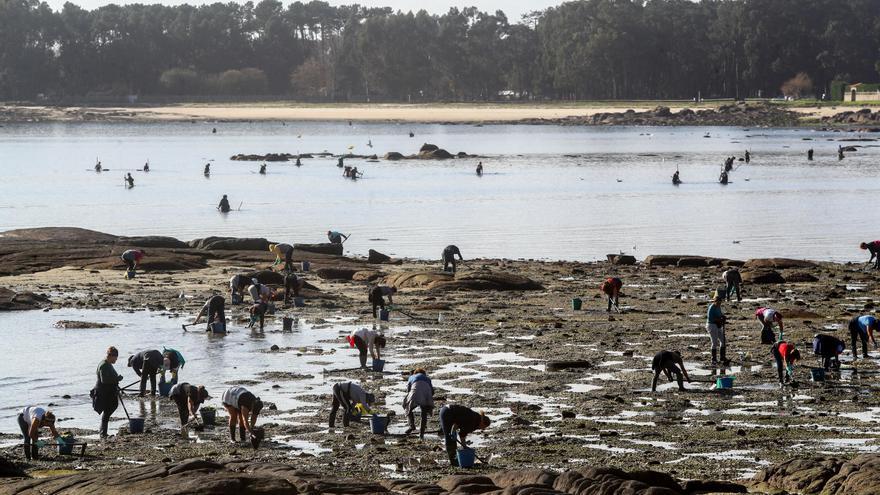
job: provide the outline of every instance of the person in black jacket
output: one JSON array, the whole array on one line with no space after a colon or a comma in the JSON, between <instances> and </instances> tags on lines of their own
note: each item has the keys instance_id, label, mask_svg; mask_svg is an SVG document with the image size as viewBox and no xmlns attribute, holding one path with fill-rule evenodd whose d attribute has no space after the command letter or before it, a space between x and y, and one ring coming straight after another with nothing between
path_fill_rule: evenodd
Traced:
<instances>
[{"instance_id":1,"label":"person in black jacket","mask_svg":"<svg viewBox=\"0 0 880 495\"><path fill-rule=\"evenodd\" d=\"M118 385L123 377L117 374L113 366L117 361L119 353L117 348L112 346L108 348L106 358L100 364L96 372L97 376L97 382L95 388L96 395L94 407L97 412L102 414L101 420L100 433L101 438L106 438L108 435L108 429L109 421L112 415L118 407Z\"/></svg>"},{"instance_id":2,"label":"person in black jacket","mask_svg":"<svg viewBox=\"0 0 880 495\"><path fill-rule=\"evenodd\" d=\"M160 351L154 349L152 350L146 350L134 355L130 356L128 360L128 367L131 367L140 378L140 397L146 396L146 382L149 377L151 388L151 395L155 396L156 392L156 376L163 366L164 358Z\"/></svg>"},{"instance_id":3,"label":"person in black jacket","mask_svg":"<svg viewBox=\"0 0 880 495\"><path fill-rule=\"evenodd\" d=\"M456 405L450 405L441 407L439 414L439 419L441 430L444 436L446 451L452 466L458 466L456 442L456 433L462 444L466 446L466 436L473 432L487 428L491 424L490 419L481 413L478 413L464 406Z\"/></svg>"},{"instance_id":4,"label":"person in black jacket","mask_svg":"<svg viewBox=\"0 0 880 495\"><path fill-rule=\"evenodd\" d=\"M459 248L454 245L449 245L442 251L443 268L444 272L448 270L450 263L452 267L452 273L456 273L457 266L457 262L455 256L457 255L459 261L463 261L463 258Z\"/></svg>"},{"instance_id":5,"label":"person in black jacket","mask_svg":"<svg viewBox=\"0 0 880 495\"><path fill-rule=\"evenodd\" d=\"M671 381L674 374L678 383L679 391L685 391L682 375L690 383L690 379L685 368L680 352L676 350L672 351L663 350L657 353L654 357L652 363L652 369L654 373L652 384L652 392L656 392L657 384L659 377L661 373L665 374L668 380Z\"/></svg>"},{"instance_id":6,"label":"person in black jacket","mask_svg":"<svg viewBox=\"0 0 880 495\"><path fill-rule=\"evenodd\" d=\"M175 385L170 391L169 396L175 403L178 409L182 430L189 422L190 413L195 418L200 405L204 403L206 400L211 398L204 386L195 386L185 382Z\"/></svg>"}]
</instances>

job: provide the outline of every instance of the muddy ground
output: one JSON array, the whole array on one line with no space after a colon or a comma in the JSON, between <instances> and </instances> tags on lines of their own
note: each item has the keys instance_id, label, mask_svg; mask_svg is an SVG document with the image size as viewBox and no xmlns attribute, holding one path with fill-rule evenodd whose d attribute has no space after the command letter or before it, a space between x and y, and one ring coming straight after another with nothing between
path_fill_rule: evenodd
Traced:
<instances>
[{"instance_id":1,"label":"muddy ground","mask_svg":"<svg viewBox=\"0 0 880 495\"><path fill-rule=\"evenodd\" d=\"M388 326L417 325L425 329L406 338L391 338L385 356L405 369L421 365L444 386L437 386L437 405L454 402L484 410L495 421L489 430L472 436L479 455L489 462L480 470L531 467L611 466L662 471L682 479L741 479L770 464L813 453L833 453L845 457L879 450L880 399L877 394L877 351L871 349L872 359L851 362L846 323L851 316L871 312L879 297L874 274L859 264L818 264L775 271L784 279L817 281L746 284L744 301L723 306L729 318L727 335L735 385L731 391L715 390L712 380L723 371L711 368L704 322L709 295L720 285L721 266L686 267L510 260L469 260L462 273L503 272L529 277L545 288L531 291L443 291L404 287L394 300L416 319L394 311ZM124 431L105 441L92 440L85 458L51 456L24 466L34 475L79 469L107 469L128 464L179 460L196 456L290 462L311 470L376 480L390 477L435 480L451 472L436 433L423 440L402 434L403 418L397 418L390 436L371 435L366 423L328 430L329 395L314 395L290 411L266 411L260 420L269 438L259 450L229 442L225 426L183 438L168 428L130 436ZM204 298L179 298L180 293L209 295L212 290L227 292L229 276L244 269L270 268L271 258L262 261L210 259L207 268L176 271L146 271L133 280L125 280L119 270L69 267L0 278L0 286L49 295L50 306L125 309L163 308L171 313L196 314ZM317 321L342 313L367 326L374 323L365 299L367 282L321 279L311 272L302 274L324 294L296 310L302 320ZM787 315L785 337L797 344L807 359L796 369L797 385L780 390L767 345L760 345L760 325L752 317L758 305L770 305ZM809 367L817 365L809 343L816 332L827 331L848 342L842 369L822 384L809 381ZM650 359L661 349L681 349L693 381L684 393L664 381L658 393L650 393ZM343 375L379 392L380 401L400 402L406 378L355 370ZM608 313L596 287L609 275L623 279L622 313ZM439 270L437 263L405 260L400 264L366 266L383 274ZM547 360L584 359L592 363L589 369L547 372ZM294 358L288 367L266 378L282 385L298 379ZM574 296L584 299L584 309L575 312L569 303ZM226 316L240 320L245 307L233 306ZM5 449L5 454L21 459L19 450ZM428 430L437 431L436 415Z\"/></svg>"}]
</instances>

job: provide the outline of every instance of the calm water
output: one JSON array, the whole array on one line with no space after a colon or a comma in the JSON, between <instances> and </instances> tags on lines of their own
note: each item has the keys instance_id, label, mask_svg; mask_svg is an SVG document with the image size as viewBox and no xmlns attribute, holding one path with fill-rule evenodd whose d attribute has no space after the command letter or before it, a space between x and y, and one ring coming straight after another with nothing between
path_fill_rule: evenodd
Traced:
<instances>
[{"instance_id":1,"label":"calm water","mask_svg":"<svg viewBox=\"0 0 880 495\"><path fill-rule=\"evenodd\" d=\"M351 254L364 254L371 248L400 256L436 258L444 245L456 242L466 256L590 260L621 251L641 257L659 253L697 254L732 257L782 256L843 261L863 259L857 242L880 237L873 228L880 218L872 200L880 191L876 168L879 152L874 142L850 143L836 141L854 134L815 131L724 128L603 128L543 126L467 126L319 123L235 123L101 124L8 124L0 129L0 229L46 226L77 226L123 235L171 235L185 240L209 235L258 236L286 242L320 242L329 227L354 234L345 246ZM416 152L423 142L484 156L485 176L474 176L475 159L434 162L348 162L366 173L358 182L343 179L334 159L307 159L302 168L270 162L267 176L257 175L258 163L229 161L233 153L306 152L359 153ZM751 150L753 163L738 167L726 188L716 183L723 157ZM838 144L865 145L840 163L835 156ZM214 209L223 193L238 211L223 216ZM130 191L123 186L123 174L132 171L137 185ZM678 165L684 185L672 187L669 177ZM90 170L98 157L110 171L98 175ZM810 146L816 150L816 162L806 162L805 153ZM210 179L201 174L206 160L213 160ZM149 158L151 173L135 171Z\"/></svg>"},{"instance_id":2,"label":"calm water","mask_svg":"<svg viewBox=\"0 0 880 495\"><path fill-rule=\"evenodd\" d=\"M123 386L139 379L127 364L128 356L145 349L175 348L183 353L186 363L180 374L181 381L205 385L214 398L209 405L222 409L219 398L232 381L253 380L260 383L244 385L263 399L277 404L280 410L307 407L301 414L314 414L320 405L302 400L303 395L329 395L332 383L344 378L362 381L366 373L323 373L327 370L351 369L358 366L357 352L343 338L356 328L344 318L327 318L327 323L318 325L297 319L292 332L281 332L281 322L267 323L265 334L253 333L239 325L234 325L225 337L208 337L199 325L197 330L184 333L179 326L185 319L143 311L134 312L83 310L61 310L0 313L0 328L14 331L14 336L5 340L4 357L0 370L0 396L6 398L0 408L0 433L19 433L15 419L23 406L55 404L51 407L62 420L60 428L77 427L97 430L100 417L92 410L88 393L95 382L95 371L110 344L121 350L115 369L124 376ZM149 418L150 423L170 428L179 428L175 405L168 400L153 402L130 399L125 401L129 414ZM395 357L396 337L420 330L402 324L384 331L392 337L388 351L386 371L396 371L407 360ZM57 329L52 325L63 318L117 324L114 329ZM365 383L372 389L402 389L399 374L370 374ZM295 381L259 376L266 371L292 372L304 376ZM122 406L114 414L113 430L126 423ZM402 397L389 405L402 414ZM273 344L294 350L267 352Z\"/></svg>"}]
</instances>

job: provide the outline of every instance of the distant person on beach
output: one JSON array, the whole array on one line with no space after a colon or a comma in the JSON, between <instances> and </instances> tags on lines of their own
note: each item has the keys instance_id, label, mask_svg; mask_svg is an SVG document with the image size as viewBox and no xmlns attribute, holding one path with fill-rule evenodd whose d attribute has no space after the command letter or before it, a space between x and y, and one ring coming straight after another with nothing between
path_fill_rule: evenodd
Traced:
<instances>
[{"instance_id":1,"label":"distant person on beach","mask_svg":"<svg viewBox=\"0 0 880 495\"><path fill-rule=\"evenodd\" d=\"M654 373L652 384L652 392L656 392L658 380L661 373L666 375L668 381L672 381L672 375L675 375L680 392L685 390L682 375L690 383L690 379L685 368L680 352L676 350L672 351L663 350L657 353L654 357L652 363L652 369Z\"/></svg>"},{"instance_id":2,"label":"distant person on beach","mask_svg":"<svg viewBox=\"0 0 880 495\"><path fill-rule=\"evenodd\" d=\"M426 429L428 416L431 416L434 406L434 387L424 368L416 368L407 380L407 394L404 400L404 410L407 416L408 424L407 435L415 431L415 411L417 407L420 412L419 438L423 440Z\"/></svg>"},{"instance_id":3,"label":"distant person on beach","mask_svg":"<svg viewBox=\"0 0 880 495\"><path fill-rule=\"evenodd\" d=\"M844 351L845 345L843 341L831 335L823 334L815 334L813 341L813 346L814 354L818 356L822 359L824 371L828 371L831 369L840 369L839 355Z\"/></svg>"},{"instance_id":4,"label":"distant person on beach","mask_svg":"<svg viewBox=\"0 0 880 495\"><path fill-rule=\"evenodd\" d=\"M141 250L127 250L122 253L121 258L126 264L127 268L127 272L134 272L142 258L145 256L145 251Z\"/></svg>"},{"instance_id":5,"label":"distant person on beach","mask_svg":"<svg viewBox=\"0 0 880 495\"><path fill-rule=\"evenodd\" d=\"M726 318L722 311L721 306L722 299L720 295L716 294L708 308L706 328L710 338L711 347L712 365L714 366L718 364L718 349L720 349L720 358L722 364L727 365L729 362L726 357L726 341L725 330Z\"/></svg>"},{"instance_id":6,"label":"distant person on beach","mask_svg":"<svg viewBox=\"0 0 880 495\"><path fill-rule=\"evenodd\" d=\"M610 312L613 305L617 312L620 312L619 303L619 295L623 284L621 279L614 277L609 277L602 282L600 289L607 299L608 304L606 311Z\"/></svg>"},{"instance_id":7,"label":"distant person on beach","mask_svg":"<svg viewBox=\"0 0 880 495\"><path fill-rule=\"evenodd\" d=\"M459 248L454 245L449 245L444 248L442 253L443 269L444 272L448 271L450 264L452 269L452 274L456 273L457 267L457 262L455 256L457 255L459 261L463 261L463 258Z\"/></svg>"},{"instance_id":8,"label":"distant person on beach","mask_svg":"<svg viewBox=\"0 0 880 495\"><path fill-rule=\"evenodd\" d=\"M295 166L300 167L302 166L302 164L301 160L299 156L297 156L295 164Z\"/></svg>"},{"instance_id":9,"label":"distant person on beach","mask_svg":"<svg viewBox=\"0 0 880 495\"><path fill-rule=\"evenodd\" d=\"M226 213L230 211L231 209L227 195L224 194L217 207L222 213Z\"/></svg>"},{"instance_id":10,"label":"distant person on beach","mask_svg":"<svg viewBox=\"0 0 880 495\"><path fill-rule=\"evenodd\" d=\"M126 183L128 188L133 188L134 186L134 181L133 177L129 171L124 179Z\"/></svg>"},{"instance_id":11,"label":"distant person on beach","mask_svg":"<svg viewBox=\"0 0 880 495\"><path fill-rule=\"evenodd\" d=\"M848 324L848 329L850 333L852 348L853 361L857 359L857 339L861 341L863 358L867 359L869 357L867 343L869 339L875 348L877 348L877 343L874 337L874 332L880 329L880 320L871 315L865 315L852 318Z\"/></svg>"},{"instance_id":12,"label":"distant person on beach","mask_svg":"<svg viewBox=\"0 0 880 495\"><path fill-rule=\"evenodd\" d=\"M118 407L119 393L119 384L123 377L115 371L113 365L117 361L119 353L117 348L112 346L107 349L106 356L97 369L96 373L97 377L96 384L93 390L93 407L95 411L101 414L100 437L105 439L108 435L108 427L110 419L112 415Z\"/></svg>"},{"instance_id":13,"label":"distant person on beach","mask_svg":"<svg viewBox=\"0 0 880 495\"><path fill-rule=\"evenodd\" d=\"M813 161L814 151L811 147L807 152L807 157L809 161Z\"/></svg>"},{"instance_id":14,"label":"distant person on beach","mask_svg":"<svg viewBox=\"0 0 880 495\"><path fill-rule=\"evenodd\" d=\"M728 157L725 159L724 166L724 171L727 172L731 171L733 168L733 164L735 157Z\"/></svg>"},{"instance_id":15,"label":"distant person on beach","mask_svg":"<svg viewBox=\"0 0 880 495\"><path fill-rule=\"evenodd\" d=\"M144 172L149 172L150 170L149 161L145 162L143 169Z\"/></svg>"},{"instance_id":16,"label":"distant person on beach","mask_svg":"<svg viewBox=\"0 0 880 495\"><path fill-rule=\"evenodd\" d=\"M476 173L478 176L482 176L483 174L483 167L482 162L479 162L476 168Z\"/></svg>"},{"instance_id":17,"label":"distant person on beach","mask_svg":"<svg viewBox=\"0 0 880 495\"><path fill-rule=\"evenodd\" d=\"M839 145L838 148L838 160L842 160L845 158L844 151L843 147Z\"/></svg>"},{"instance_id":18,"label":"distant person on beach","mask_svg":"<svg viewBox=\"0 0 880 495\"><path fill-rule=\"evenodd\" d=\"M146 394L146 382L149 377L151 389L151 395L156 396L156 377L163 365L164 358L161 352L155 349L142 351L129 357L127 362L128 366L133 369L140 378L140 384L139 395L143 398Z\"/></svg>"},{"instance_id":19,"label":"distant person on beach","mask_svg":"<svg viewBox=\"0 0 880 495\"><path fill-rule=\"evenodd\" d=\"M482 413L478 413L469 408L461 405L454 404L441 407L439 414L439 419L441 431L444 437L445 449L451 465L456 467L458 466L457 455L457 440L463 445L467 445L466 440L467 435L476 431L486 429L491 423L490 419Z\"/></svg>"},{"instance_id":20,"label":"distant person on beach","mask_svg":"<svg viewBox=\"0 0 880 495\"><path fill-rule=\"evenodd\" d=\"M344 168L344 158L345 157L341 156L338 158L337 167L341 168Z\"/></svg>"},{"instance_id":21,"label":"distant person on beach","mask_svg":"<svg viewBox=\"0 0 880 495\"><path fill-rule=\"evenodd\" d=\"M183 382L173 386L169 393L169 398L175 403L177 407L182 429L189 423L191 414L194 419L198 417L197 412L199 408L206 400L211 398L208 392L204 386L196 386Z\"/></svg>"},{"instance_id":22,"label":"distant person on beach","mask_svg":"<svg viewBox=\"0 0 880 495\"><path fill-rule=\"evenodd\" d=\"M288 271L293 271L292 262L292 257L294 249L292 245L285 243L280 243L278 244L269 244L269 250L271 253L276 254L276 259L273 265L273 267L281 263L283 256L284 260L284 266L283 270Z\"/></svg>"},{"instance_id":23,"label":"distant person on beach","mask_svg":"<svg viewBox=\"0 0 880 495\"><path fill-rule=\"evenodd\" d=\"M243 302L247 289L252 284L252 279L245 274L237 274L230 278L230 282L229 282L232 304Z\"/></svg>"},{"instance_id":24,"label":"distant person on beach","mask_svg":"<svg viewBox=\"0 0 880 495\"><path fill-rule=\"evenodd\" d=\"M862 242L860 245L860 249L864 250L868 250L871 255L868 263L874 262L874 269L880 269L880 240L876 240L871 242Z\"/></svg>"},{"instance_id":25,"label":"distant person on beach","mask_svg":"<svg viewBox=\"0 0 880 495\"><path fill-rule=\"evenodd\" d=\"M776 363L778 378L781 387L792 381L794 372L794 366L801 358L800 352L792 344L785 341L780 341L773 345L771 349L771 354L774 358Z\"/></svg>"},{"instance_id":26,"label":"distant person on beach","mask_svg":"<svg viewBox=\"0 0 880 495\"><path fill-rule=\"evenodd\" d=\"M772 344L776 342L777 338L773 331L773 325L776 324L779 328L779 340L783 340L784 325L783 322L783 315L778 311L772 308L759 307L755 313L755 318L762 324L761 339L761 344Z\"/></svg>"},{"instance_id":27,"label":"distant person on beach","mask_svg":"<svg viewBox=\"0 0 880 495\"><path fill-rule=\"evenodd\" d=\"M750 163L750 160L751 156L749 151L747 150L746 150L744 155L745 163Z\"/></svg>"},{"instance_id":28,"label":"distant person on beach","mask_svg":"<svg viewBox=\"0 0 880 495\"><path fill-rule=\"evenodd\" d=\"M260 398L256 396L245 388L240 386L232 386L222 394L222 403L229 416L229 424L230 440L236 443L235 431L238 426L240 440L244 441L247 433L253 447L257 448L263 436L263 429L255 427L258 417L264 406Z\"/></svg>"},{"instance_id":29,"label":"distant person on beach","mask_svg":"<svg viewBox=\"0 0 880 495\"><path fill-rule=\"evenodd\" d=\"M728 174L726 171L722 171L719 177L719 183L724 185L728 184L729 179L728 178Z\"/></svg>"},{"instance_id":30,"label":"distant person on beach","mask_svg":"<svg viewBox=\"0 0 880 495\"><path fill-rule=\"evenodd\" d=\"M264 162L262 165L261 163L259 170L259 174L265 175L266 174L267 166Z\"/></svg>"},{"instance_id":31,"label":"distant person on beach","mask_svg":"<svg viewBox=\"0 0 880 495\"><path fill-rule=\"evenodd\" d=\"M352 167L350 166L345 166L343 172L343 176L347 178L349 178L351 174L351 171Z\"/></svg>"},{"instance_id":32,"label":"distant person on beach","mask_svg":"<svg viewBox=\"0 0 880 495\"><path fill-rule=\"evenodd\" d=\"M381 350L385 347L387 342L385 337L377 331L365 328L362 328L353 332L348 336L348 340L350 347L354 347L358 349L359 353L360 368L366 368L367 353L369 353L373 360L381 359Z\"/></svg>"},{"instance_id":33,"label":"distant person on beach","mask_svg":"<svg viewBox=\"0 0 880 495\"><path fill-rule=\"evenodd\" d=\"M49 429L54 440L60 436L55 427L56 417L53 412L45 408L34 406L30 406L22 409L18 415L17 420L23 439L25 456L27 460L35 460L39 459L39 448L43 442L39 441L39 432L41 428L45 427Z\"/></svg>"},{"instance_id":34,"label":"distant person on beach","mask_svg":"<svg viewBox=\"0 0 880 495\"><path fill-rule=\"evenodd\" d=\"M94 167L95 172L101 172L102 170L102 165L100 161L97 161Z\"/></svg>"},{"instance_id":35,"label":"distant person on beach","mask_svg":"<svg viewBox=\"0 0 880 495\"><path fill-rule=\"evenodd\" d=\"M376 311L379 306L383 311L385 308L385 304L384 297L388 297L388 303L393 305L393 296L397 291L396 287L380 286L374 286L369 293L368 300L372 305L372 313L374 318L378 317Z\"/></svg>"},{"instance_id":36,"label":"distant person on beach","mask_svg":"<svg viewBox=\"0 0 880 495\"><path fill-rule=\"evenodd\" d=\"M327 233L328 240L333 244L341 244L348 239L348 236L339 232L330 230Z\"/></svg>"},{"instance_id":37,"label":"distant person on beach","mask_svg":"<svg viewBox=\"0 0 880 495\"><path fill-rule=\"evenodd\" d=\"M354 180L358 179L359 177L363 175L360 171L359 173L357 166L353 167L352 168L350 172L350 178Z\"/></svg>"},{"instance_id":38,"label":"distant person on beach","mask_svg":"<svg viewBox=\"0 0 880 495\"><path fill-rule=\"evenodd\" d=\"M207 300L193 322L192 325L198 324L203 316L205 317L207 325L205 330L210 332L212 330L211 325L214 323L221 323L225 330L225 299L219 295L214 295Z\"/></svg>"},{"instance_id":39,"label":"distant person on beach","mask_svg":"<svg viewBox=\"0 0 880 495\"><path fill-rule=\"evenodd\" d=\"M210 175L210 163L206 163L204 167L204 175L206 176Z\"/></svg>"},{"instance_id":40,"label":"distant person on beach","mask_svg":"<svg viewBox=\"0 0 880 495\"><path fill-rule=\"evenodd\" d=\"M725 298L727 300L731 300L733 292L736 292L737 303L741 301L741 291L742 277L737 267L731 267L722 273L722 280L726 283Z\"/></svg>"},{"instance_id":41,"label":"distant person on beach","mask_svg":"<svg viewBox=\"0 0 880 495\"><path fill-rule=\"evenodd\" d=\"M358 384L350 382L345 382L335 383L332 387L332 395L331 408L329 418L329 427L334 429L337 415L340 408L342 409L342 423L343 427L348 427L353 417L360 417L357 406L360 405L364 408L369 409L369 406L376 402L375 395L367 392Z\"/></svg>"},{"instance_id":42,"label":"distant person on beach","mask_svg":"<svg viewBox=\"0 0 880 495\"><path fill-rule=\"evenodd\" d=\"M678 169L676 170L673 175L672 178L672 183L675 185L677 185L681 183L681 182Z\"/></svg>"}]
</instances>

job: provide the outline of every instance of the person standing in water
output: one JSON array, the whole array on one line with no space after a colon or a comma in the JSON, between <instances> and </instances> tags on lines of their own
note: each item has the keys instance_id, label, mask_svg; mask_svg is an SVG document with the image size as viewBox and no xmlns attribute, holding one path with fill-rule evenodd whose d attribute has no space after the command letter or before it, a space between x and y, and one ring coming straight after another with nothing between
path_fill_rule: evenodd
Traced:
<instances>
[{"instance_id":1,"label":"person standing in water","mask_svg":"<svg viewBox=\"0 0 880 495\"><path fill-rule=\"evenodd\" d=\"M94 395L93 402L94 409L101 415L100 434L100 438L108 438L108 431L109 421L112 415L118 407L119 395L119 384L123 377L115 371L113 365L117 361L119 353L117 348L112 346L108 348L105 359L100 364L96 372L97 378L96 384L93 390Z\"/></svg>"},{"instance_id":2,"label":"person standing in water","mask_svg":"<svg viewBox=\"0 0 880 495\"><path fill-rule=\"evenodd\" d=\"M750 163L750 158L751 156L749 151L747 150L746 149L744 156L745 162L746 164Z\"/></svg>"},{"instance_id":3,"label":"person standing in water","mask_svg":"<svg viewBox=\"0 0 880 495\"><path fill-rule=\"evenodd\" d=\"M134 186L134 181L133 177L129 171L124 179L126 183L128 188L133 188Z\"/></svg>"},{"instance_id":4,"label":"person standing in water","mask_svg":"<svg viewBox=\"0 0 880 495\"><path fill-rule=\"evenodd\" d=\"M210 175L210 163L206 163L204 167L203 175L208 176Z\"/></svg>"},{"instance_id":5,"label":"person standing in water","mask_svg":"<svg viewBox=\"0 0 880 495\"><path fill-rule=\"evenodd\" d=\"M672 183L675 185L679 185L681 182L678 169L676 170L672 177Z\"/></svg>"},{"instance_id":6,"label":"person standing in water","mask_svg":"<svg viewBox=\"0 0 880 495\"><path fill-rule=\"evenodd\" d=\"M478 176L482 176L483 174L483 167L482 162L479 162L476 168L476 173Z\"/></svg>"},{"instance_id":7,"label":"person standing in water","mask_svg":"<svg viewBox=\"0 0 880 495\"><path fill-rule=\"evenodd\" d=\"M266 174L267 166L264 162L262 165L261 163L259 170L259 174L265 175Z\"/></svg>"},{"instance_id":8,"label":"person standing in water","mask_svg":"<svg viewBox=\"0 0 880 495\"><path fill-rule=\"evenodd\" d=\"M96 161L96 163L94 167L95 172L99 172L98 173L102 172L102 165L100 161Z\"/></svg>"},{"instance_id":9,"label":"person standing in water","mask_svg":"<svg viewBox=\"0 0 880 495\"><path fill-rule=\"evenodd\" d=\"M149 161L148 161L146 162L145 163L143 169L144 172L149 172L150 170Z\"/></svg>"},{"instance_id":10,"label":"person standing in water","mask_svg":"<svg viewBox=\"0 0 880 495\"><path fill-rule=\"evenodd\" d=\"M811 147L807 152L807 157L809 161L813 161L814 151Z\"/></svg>"},{"instance_id":11,"label":"person standing in water","mask_svg":"<svg viewBox=\"0 0 880 495\"><path fill-rule=\"evenodd\" d=\"M151 389L151 395L156 396L156 376L162 368L164 361L164 357L160 351L155 349L151 350L146 350L134 355L130 356L128 360L128 367L131 367L140 378L140 391L139 395L143 398L146 394L146 383L149 378Z\"/></svg>"},{"instance_id":12,"label":"person standing in water","mask_svg":"<svg viewBox=\"0 0 880 495\"><path fill-rule=\"evenodd\" d=\"M211 325L214 323L221 323L225 333L225 299L219 295L214 295L207 300L191 325L197 325L205 315L207 325L205 330L210 332L212 330Z\"/></svg>"},{"instance_id":13,"label":"person standing in water","mask_svg":"<svg viewBox=\"0 0 880 495\"><path fill-rule=\"evenodd\" d=\"M230 211L231 209L230 204L228 200L227 195L224 194L217 207L222 213L226 213Z\"/></svg>"}]
</instances>

